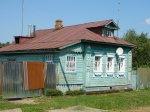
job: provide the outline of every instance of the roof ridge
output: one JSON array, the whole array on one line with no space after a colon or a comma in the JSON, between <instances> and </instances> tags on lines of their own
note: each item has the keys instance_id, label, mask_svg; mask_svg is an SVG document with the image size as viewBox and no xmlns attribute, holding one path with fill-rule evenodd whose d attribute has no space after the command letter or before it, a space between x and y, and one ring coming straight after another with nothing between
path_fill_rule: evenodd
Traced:
<instances>
[{"instance_id":1,"label":"roof ridge","mask_svg":"<svg viewBox=\"0 0 150 112\"><path fill-rule=\"evenodd\" d=\"M76 26L85 25L93 23L102 22L109 21L113 21L113 19L107 19L109 20L104 20L100 21L90 22L78 24L66 26L62 26L65 28L66 27L71 27ZM39 29L35 31L37 31L50 30L54 30L56 28L50 28L48 29Z\"/></svg>"},{"instance_id":2,"label":"roof ridge","mask_svg":"<svg viewBox=\"0 0 150 112\"><path fill-rule=\"evenodd\" d=\"M48 30L52 30L56 28L51 28L49 29L39 29L35 31L38 31Z\"/></svg>"},{"instance_id":3,"label":"roof ridge","mask_svg":"<svg viewBox=\"0 0 150 112\"><path fill-rule=\"evenodd\" d=\"M114 19L110 19L106 20L98 21L94 22L90 22L79 24L67 26L63 26L66 27L70 27L74 26L85 25L93 23L101 22L108 21L112 21Z\"/></svg>"}]
</instances>

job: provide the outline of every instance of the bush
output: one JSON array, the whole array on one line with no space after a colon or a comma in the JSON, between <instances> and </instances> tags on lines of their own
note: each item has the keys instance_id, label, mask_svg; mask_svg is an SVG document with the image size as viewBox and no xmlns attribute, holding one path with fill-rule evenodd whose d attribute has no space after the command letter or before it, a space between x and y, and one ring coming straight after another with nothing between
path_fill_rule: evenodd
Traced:
<instances>
[{"instance_id":1,"label":"bush","mask_svg":"<svg viewBox=\"0 0 150 112\"><path fill-rule=\"evenodd\" d=\"M0 100L2 100L2 96L0 94Z\"/></svg>"},{"instance_id":2,"label":"bush","mask_svg":"<svg viewBox=\"0 0 150 112\"><path fill-rule=\"evenodd\" d=\"M74 91L70 90L66 91L66 95L74 96L78 95L82 95L85 94L85 90L81 89L79 90L72 90Z\"/></svg>"},{"instance_id":3,"label":"bush","mask_svg":"<svg viewBox=\"0 0 150 112\"><path fill-rule=\"evenodd\" d=\"M53 89L48 89L45 91L45 95L48 96L63 96L63 92L59 90Z\"/></svg>"},{"instance_id":4,"label":"bush","mask_svg":"<svg viewBox=\"0 0 150 112\"><path fill-rule=\"evenodd\" d=\"M143 89L147 90L150 90L150 87L146 87Z\"/></svg>"},{"instance_id":5,"label":"bush","mask_svg":"<svg viewBox=\"0 0 150 112\"><path fill-rule=\"evenodd\" d=\"M81 95L85 94L86 91L82 89L79 90L79 95Z\"/></svg>"}]
</instances>

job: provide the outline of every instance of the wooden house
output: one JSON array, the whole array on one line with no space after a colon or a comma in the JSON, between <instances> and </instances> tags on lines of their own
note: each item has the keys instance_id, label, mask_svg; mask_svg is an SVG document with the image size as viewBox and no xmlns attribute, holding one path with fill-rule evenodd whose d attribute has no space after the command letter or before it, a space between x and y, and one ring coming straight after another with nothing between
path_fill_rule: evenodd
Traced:
<instances>
[{"instance_id":1,"label":"wooden house","mask_svg":"<svg viewBox=\"0 0 150 112\"><path fill-rule=\"evenodd\" d=\"M61 90L64 92L68 90L68 89L75 90L82 88L88 91L108 90L113 89L120 89L131 88L132 55L131 50L134 46L133 44L129 43L118 37L114 36L114 32L119 29L118 25L112 20L107 20L87 23L69 26L63 26L62 20L56 20L55 28L49 29L39 30L35 30L30 35L26 36L15 36L15 43L12 44L5 47L0 48L0 62L7 61L32 61L48 63L53 63L57 65L56 74L56 88ZM121 50L121 54L116 53L117 50Z\"/></svg>"}]
</instances>

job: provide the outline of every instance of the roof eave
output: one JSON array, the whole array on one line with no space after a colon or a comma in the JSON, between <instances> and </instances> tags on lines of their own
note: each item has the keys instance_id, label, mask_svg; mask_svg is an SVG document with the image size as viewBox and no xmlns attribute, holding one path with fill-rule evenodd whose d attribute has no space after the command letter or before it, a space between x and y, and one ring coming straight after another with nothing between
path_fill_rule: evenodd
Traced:
<instances>
[{"instance_id":1,"label":"roof eave","mask_svg":"<svg viewBox=\"0 0 150 112\"><path fill-rule=\"evenodd\" d=\"M79 40L77 41L72 43L58 48L59 50L60 48L60 50L65 48L68 47L69 47L76 44L81 43L81 40Z\"/></svg>"},{"instance_id":2,"label":"roof eave","mask_svg":"<svg viewBox=\"0 0 150 112\"><path fill-rule=\"evenodd\" d=\"M135 48L137 46L132 45L122 44L112 43L104 42L96 41L86 40L82 40L82 42L90 42L95 43L109 45L107 44L112 45L122 46L126 47Z\"/></svg>"},{"instance_id":3,"label":"roof eave","mask_svg":"<svg viewBox=\"0 0 150 112\"><path fill-rule=\"evenodd\" d=\"M50 48L52 49L35 49L27 50L23 50L9 51L1 51L0 54L21 54L19 53L24 54L29 53L33 54L39 52L37 53L41 53L45 52L43 53L48 52L55 52L56 51L55 48Z\"/></svg>"}]
</instances>

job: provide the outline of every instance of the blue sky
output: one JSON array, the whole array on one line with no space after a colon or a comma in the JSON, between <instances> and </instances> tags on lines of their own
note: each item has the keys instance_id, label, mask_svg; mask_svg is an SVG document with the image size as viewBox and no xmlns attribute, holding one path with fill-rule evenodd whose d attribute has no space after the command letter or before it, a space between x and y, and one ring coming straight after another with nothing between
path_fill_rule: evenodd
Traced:
<instances>
[{"instance_id":1,"label":"blue sky","mask_svg":"<svg viewBox=\"0 0 150 112\"><path fill-rule=\"evenodd\" d=\"M55 24L55 20L60 19L64 20L63 21L63 25L65 26L78 24L97 21L104 20L113 19L116 23L119 16L119 24L120 28L119 33L119 37L122 37L125 32L130 29L135 29L138 34L142 33L140 32L148 33L150 38L150 0L28 0L24 0L24 16L23 35L27 35L28 33L28 24L36 25L37 30L38 29L44 29L53 28ZM0 0L0 42L12 42L14 38L14 36L18 36L21 35L22 21L22 0ZM118 15L118 1L120 2L120 12L118 17Z\"/></svg>"}]
</instances>

